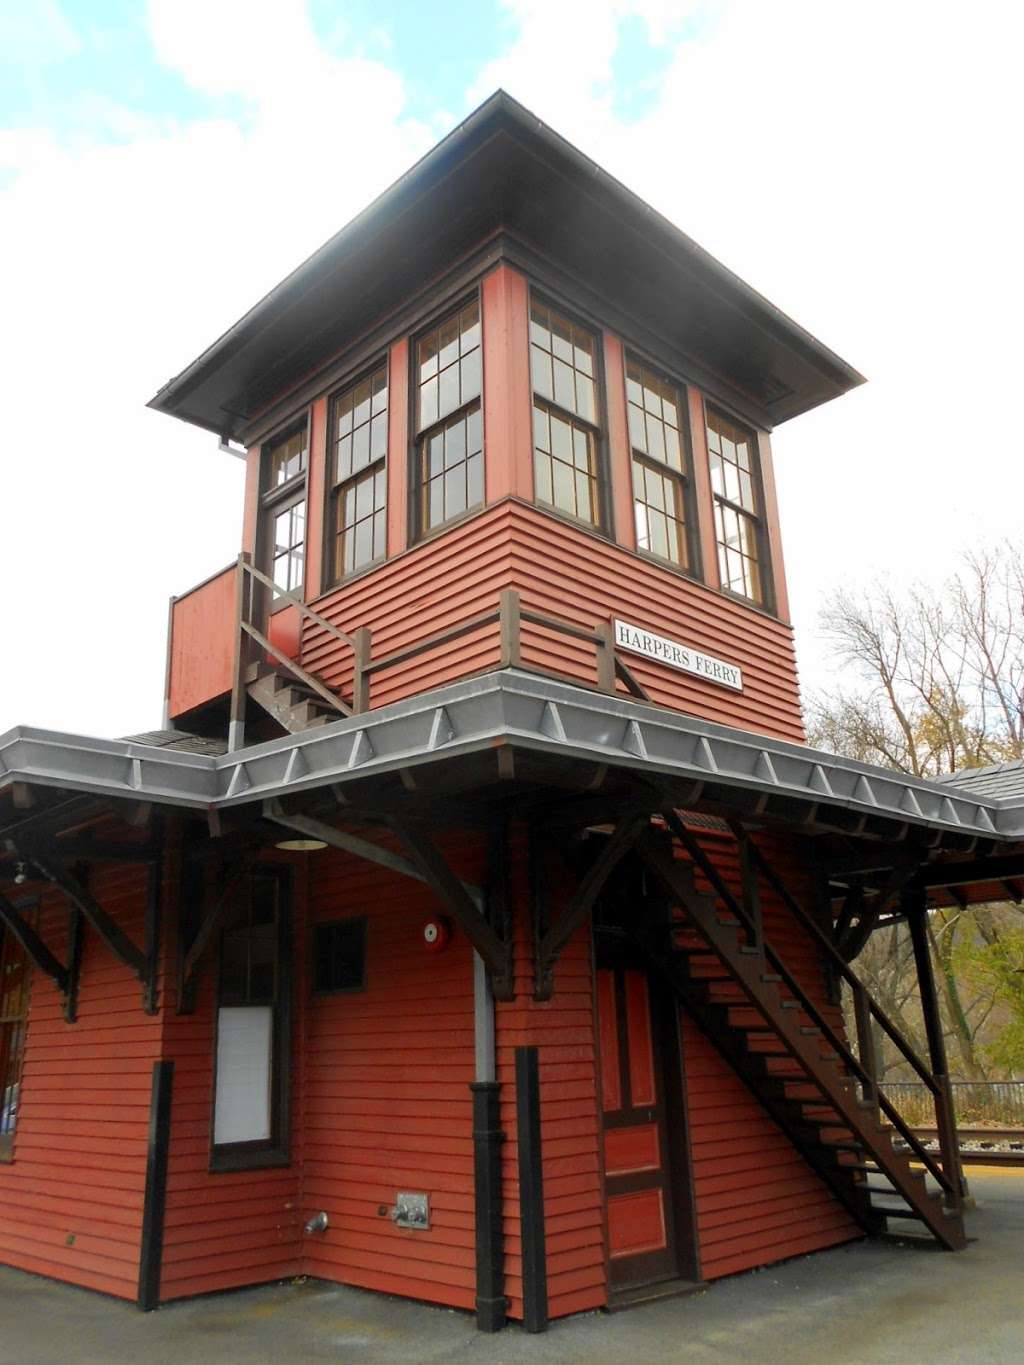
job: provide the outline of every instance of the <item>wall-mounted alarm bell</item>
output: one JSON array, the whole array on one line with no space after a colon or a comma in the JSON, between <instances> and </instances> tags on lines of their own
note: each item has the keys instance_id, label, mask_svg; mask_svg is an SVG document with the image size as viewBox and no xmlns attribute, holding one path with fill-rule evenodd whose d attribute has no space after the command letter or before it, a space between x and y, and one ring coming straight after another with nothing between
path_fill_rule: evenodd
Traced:
<instances>
[{"instance_id":1,"label":"wall-mounted alarm bell","mask_svg":"<svg viewBox=\"0 0 1024 1365\"><path fill-rule=\"evenodd\" d=\"M443 950L451 940L451 926L445 918L440 916L436 916L424 921L422 928L422 938L424 946L428 951L435 952Z\"/></svg>"}]
</instances>

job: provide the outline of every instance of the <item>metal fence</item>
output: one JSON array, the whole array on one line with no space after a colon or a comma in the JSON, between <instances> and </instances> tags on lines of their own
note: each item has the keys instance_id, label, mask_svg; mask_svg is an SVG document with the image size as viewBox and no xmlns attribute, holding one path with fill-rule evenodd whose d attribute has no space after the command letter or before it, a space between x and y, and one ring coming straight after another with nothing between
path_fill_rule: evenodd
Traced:
<instances>
[{"instance_id":1,"label":"metal fence","mask_svg":"<svg viewBox=\"0 0 1024 1365\"><path fill-rule=\"evenodd\" d=\"M953 1082L951 1086L957 1123L963 1124L989 1122L1024 1128L1024 1081L1001 1082ZM931 1127L935 1122L934 1107L931 1095L922 1083L884 1083L881 1088L911 1126Z\"/></svg>"}]
</instances>

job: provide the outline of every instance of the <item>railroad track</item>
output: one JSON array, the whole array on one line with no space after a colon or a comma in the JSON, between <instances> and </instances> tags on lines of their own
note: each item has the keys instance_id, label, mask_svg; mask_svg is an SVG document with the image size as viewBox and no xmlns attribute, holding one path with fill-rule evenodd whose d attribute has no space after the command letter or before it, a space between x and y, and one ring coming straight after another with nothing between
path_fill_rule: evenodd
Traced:
<instances>
[{"instance_id":1,"label":"railroad track","mask_svg":"<svg viewBox=\"0 0 1024 1365\"><path fill-rule=\"evenodd\" d=\"M982 1127L959 1126L958 1131L960 1139L962 1159L969 1164L1013 1167L1024 1165L1024 1145L1017 1149L994 1149L979 1146L982 1142L1024 1143L1024 1128L995 1129ZM938 1137L937 1128L922 1127L913 1129L914 1134L923 1141L934 1140Z\"/></svg>"}]
</instances>

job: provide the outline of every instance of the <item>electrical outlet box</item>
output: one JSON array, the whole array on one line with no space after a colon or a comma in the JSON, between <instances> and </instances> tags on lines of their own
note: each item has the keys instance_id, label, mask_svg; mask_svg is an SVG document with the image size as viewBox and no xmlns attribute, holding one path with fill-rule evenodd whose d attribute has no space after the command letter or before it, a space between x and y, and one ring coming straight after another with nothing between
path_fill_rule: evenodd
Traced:
<instances>
[{"instance_id":1,"label":"electrical outlet box","mask_svg":"<svg viewBox=\"0 0 1024 1365\"><path fill-rule=\"evenodd\" d=\"M394 1222L399 1226L417 1230L429 1230L429 1198L427 1194L419 1193L399 1192L396 1197Z\"/></svg>"}]
</instances>

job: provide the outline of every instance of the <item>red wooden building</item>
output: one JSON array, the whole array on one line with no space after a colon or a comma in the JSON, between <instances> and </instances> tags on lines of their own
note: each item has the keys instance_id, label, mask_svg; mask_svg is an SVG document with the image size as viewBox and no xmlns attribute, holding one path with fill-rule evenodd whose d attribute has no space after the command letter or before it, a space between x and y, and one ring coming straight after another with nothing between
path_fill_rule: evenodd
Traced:
<instances>
[{"instance_id":1,"label":"red wooden building","mask_svg":"<svg viewBox=\"0 0 1024 1365\"><path fill-rule=\"evenodd\" d=\"M498 93L159 392L151 406L208 429L248 467L240 559L171 603L164 729L110 742L20 728L0 738L0 1261L153 1306L179 1298L303 1273L474 1311L485 1329L647 1299L854 1238L909 1227L953 1250L964 1246L962 1185L923 924L929 906L1024 871L1022 803L971 785L914 780L805 748L772 470L770 429L861 382L851 368L512 100ZM914 931L931 1055L915 1057L850 967L873 927L905 915ZM873 1047L880 1030L901 1047L934 1094L942 1156L922 1150L877 1086ZM858 1036L845 1035L839 990L851 991Z\"/></svg>"}]
</instances>

